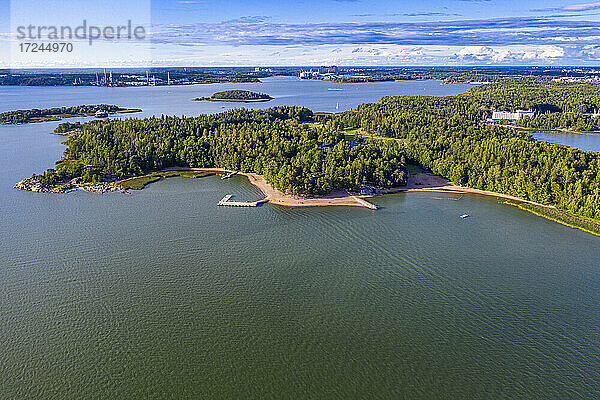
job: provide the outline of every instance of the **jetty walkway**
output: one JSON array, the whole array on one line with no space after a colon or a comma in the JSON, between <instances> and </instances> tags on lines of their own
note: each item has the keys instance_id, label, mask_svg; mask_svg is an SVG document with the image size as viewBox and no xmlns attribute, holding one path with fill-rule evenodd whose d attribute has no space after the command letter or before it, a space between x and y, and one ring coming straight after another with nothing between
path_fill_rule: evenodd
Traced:
<instances>
[{"instance_id":1,"label":"jetty walkway","mask_svg":"<svg viewBox=\"0 0 600 400\"><path fill-rule=\"evenodd\" d=\"M363 206L366 207L370 209L377 210L378 208L378 206L365 200L361 198L356 196L353 196L351 197Z\"/></svg>"},{"instance_id":2,"label":"jetty walkway","mask_svg":"<svg viewBox=\"0 0 600 400\"><path fill-rule=\"evenodd\" d=\"M221 199L217 205L220 206L243 207L256 207L260 205L261 204L268 202L268 199L264 199L252 202L242 201L233 201L230 199L234 196L230 194L225 196Z\"/></svg>"}]
</instances>

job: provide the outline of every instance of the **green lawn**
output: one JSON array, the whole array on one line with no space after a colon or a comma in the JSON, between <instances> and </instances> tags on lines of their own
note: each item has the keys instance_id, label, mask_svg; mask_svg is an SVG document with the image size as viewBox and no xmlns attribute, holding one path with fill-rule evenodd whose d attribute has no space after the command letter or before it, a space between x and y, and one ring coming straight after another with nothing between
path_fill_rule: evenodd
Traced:
<instances>
[{"instance_id":1,"label":"green lawn","mask_svg":"<svg viewBox=\"0 0 600 400\"><path fill-rule=\"evenodd\" d=\"M116 182L117 185L122 187L123 189L140 190L152 183L169 177L179 176L193 179L213 175L213 172L199 171L167 171L165 172L157 172L142 176L130 178L128 179Z\"/></svg>"}]
</instances>

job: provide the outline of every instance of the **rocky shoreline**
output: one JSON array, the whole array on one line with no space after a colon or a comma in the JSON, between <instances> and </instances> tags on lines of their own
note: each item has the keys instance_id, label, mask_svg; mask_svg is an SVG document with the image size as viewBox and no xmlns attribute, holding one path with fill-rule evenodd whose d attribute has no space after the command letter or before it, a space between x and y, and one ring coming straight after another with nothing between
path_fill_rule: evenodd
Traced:
<instances>
[{"instance_id":1,"label":"rocky shoreline","mask_svg":"<svg viewBox=\"0 0 600 400\"><path fill-rule=\"evenodd\" d=\"M15 184L13 187L19 190L46 193L66 193L75 190L82 190L95 193L106 193L111 192L130 193L121 187L113 184L104 182L98 183L85 183L79 178L75 178L67 183L57 186L44 185L34 178L28 178L20 181Z\"/></svg>"},{"instance_id":2,"label":"rocky shoreline","mask_svg":"<svg viewBox=\"0 0 600 400\"><path fill-rule=\"evenodd\" d=\"M80 129L77 129L73 130L65 132L55 132L57 131L52 132L52 134L62 136L72 136L80 133L83 131Z\"/></svg>"}]
</instances>

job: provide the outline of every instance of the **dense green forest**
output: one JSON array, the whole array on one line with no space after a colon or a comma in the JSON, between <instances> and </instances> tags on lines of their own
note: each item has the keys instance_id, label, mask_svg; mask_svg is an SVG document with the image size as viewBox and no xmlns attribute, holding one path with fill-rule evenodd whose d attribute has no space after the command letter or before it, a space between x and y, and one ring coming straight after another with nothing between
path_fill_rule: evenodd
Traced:
<instances>
[{"instance_id":1,"label":"dense green forest","mask_svg":"<svg viewBox=\"0 0 600 400\"><path fill-rule=\"evenodd\" d=\"M62 107L47 109L36 109L12 111L0 114L0 124L18 124L34 122L39 122L57 120L64 118L86 116L94 115L97 111L102 110L109 113L124 112L132 112L140 110L130 110L118 107L119 106L102 104L100 105L86 105L71 107Z\"/></svg>"},{"instance_id":2,"label":"dense green forest","mask_svg":"<svg viewBox=\"0 0 600 400\"><path fill-rule=\"evenodd\" d=\"M468 96L473 104L486 110L511 111L518 109L530 109L539 113L556 112L590 113L600 108L600 84L592 83L572 83L529 81L518 80L473 87L469 91Z\"/></svg>"},{"instance_id":3,"label":"dense green forest","mask_svg":"<svg viewBox=\"0 0 600 400\"><path fill-rule=\"evenodd\" d=\"M275 186L287 192L303 194L323 193L335 188L356 188L365 182L386 188L406 182L405 162L415 163L456 183L479 189L508 194L559 208L581 216L600 219L600 154L581 151L553 144L537 142L528 135L515 129L484 123L493 110L524 108L561 112L567 120L572 113L588 112L600 106L600 85L584 84L506 82L475 87L464 95L441 97L416 96L384 97L374 104L363 104L356 110L335 114L315 116L310 110L297 107L279 107L261 111L235 110L216 115L185 118L164 117L140 120L98 121L83 125L83 131L69 138L63 160L39 178L46 183L54 183L81 175L87 180L97 180L101 171L123 177L134 176L172 166L219 167L263 174ZM358 128L360 139L350 139L342 132ZM305 124L316 119L321 124Z\"/></svg>"},{"instance_id":4,"label":"dense green forest","mask_svg":"<svg viewBox=\"0 0 600 400\"><path fill-rule=\"evenodd\" d=\"M243 90L229 90L215 93L210 97L197 98L193 101L200 101L204 100L209 101L266 101L273 99L269 95L262 93L254 92Z\"/></svg>"},{"instance_id":5,"label":"dense green forest","mask_svg":"<svg viewBox=\"0 0 600 400\"><path fill-rule=\"evenodd\" d=\"M285 192L310 195L324 193L337 188L359 188L364 182L387 188L406 183L406 172L401 150L397 144L382 145L349 143L344 135L328 124L318 127L303 123L312 120L312 112L304 108L294 107L278 107L262 111L235 110L215 115L204 115L194 118L163 117L159 118L97 121L83 125L83 131L69 138L63 159L57 163L56 168L36 177L44 184L57 184L79 176L90 182L99 181L104 173L124 178L175 166L186 167L221 167L233 170L263 174L270 183Z\"/></svg>"},{"instance_id":6,"label":"dense green forest","mask_svg":"<svg viewBox=\"0 0 600 400\"><path fill-rule=\"evenodd\" d=\"M516 126L527 128L531 128L543 130L549 130L564 129L582 132L590 132L600 130L600 118L589 114L579 113L568 112L564 113L556 113L542 114L531 117L525 116L515 122Z\"/></svg>"},{"instance_id":7,"label":"dense green forest","mask_svg":"<svg viewBox=\"0 0 600 400\"><path fill-rule=\"evenodd\" d=\"M548 109L571 112L591 111L600 105L599 84L511 83L479 86L462 95L450 97L407 96L382 98L378 103L362 105L356 110L325 118L341 128L360 128L368 134L402 139L407 159L455 182L479 189L509 194L544 204L553 204L559 208L585 217L600 218L600 155L552 144L537 142L528 135L512 129L483 123L494 109L513 110L517 108Z\"/></svg>"},{"instance_id":8,"label":"dense green forest","mask_svg":"<svg viewBox=\"0 0 600 400\"><path fill-rule=\"evenodd\" d=\"M513 81L509 83L486 85L479 86L471 89L470 93L474 98L474 103L488 112L493 110L504 111L513 111L517 109L531 109L537 113L534 117L525 116L515 122L516 126L541 129L545 130L566 129L589 132L598 130L600 125L599 118L591 115L600 109L600 85L592 83L575 83Z\"/></svg>"}]
</instances>

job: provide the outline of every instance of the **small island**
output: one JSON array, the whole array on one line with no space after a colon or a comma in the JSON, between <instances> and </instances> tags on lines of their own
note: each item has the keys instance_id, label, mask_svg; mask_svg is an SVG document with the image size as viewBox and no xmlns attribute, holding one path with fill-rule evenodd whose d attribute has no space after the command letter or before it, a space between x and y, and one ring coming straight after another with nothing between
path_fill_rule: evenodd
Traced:
<instances>
[{"instance_id":1,"label":"small island","mask_svg":"<svg viewBox=\"0 0 600 400\"><path fill-rule=\"evenodd\" d=\"M141 109L129 109L123 108L113 105L99 104L101 105L85 105L70 107L60 107L48 109L37 109L10 111L0 114L0 124L20 124L41 122L56 121L66 118L92 116L105 117L112 114L141 112Z\"/></svg>"},{"instance_id":2,"label":"small island","mask_svg":"<svg viewBox=\"0 0 600 400\"><path fill-rule=\"evenodd\" d=\"M213 101L236 102L264 102L272 100L273 98L266 94L262 93L248 91L242 90L229 90L215 93L210 97L206 97L196 98L192 101Z\"/></svg>"}]
</instances>

